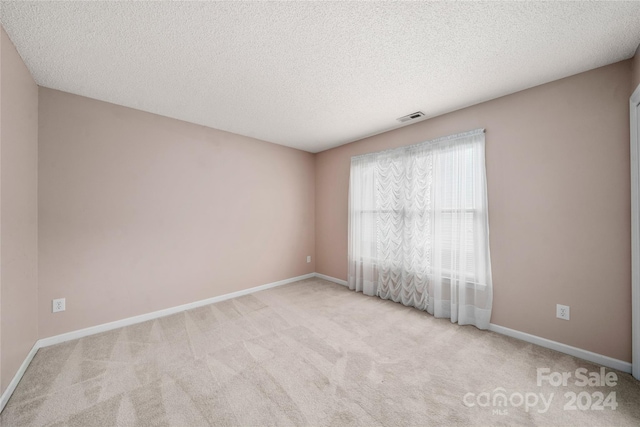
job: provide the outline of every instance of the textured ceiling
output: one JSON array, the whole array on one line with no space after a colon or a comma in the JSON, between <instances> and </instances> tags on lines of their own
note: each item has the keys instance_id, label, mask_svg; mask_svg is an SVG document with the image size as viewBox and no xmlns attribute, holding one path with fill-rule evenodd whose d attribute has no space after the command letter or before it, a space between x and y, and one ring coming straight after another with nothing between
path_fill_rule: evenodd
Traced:
<instances>
[{"instance_id":1,"label":"textured ceiling","mask_svg":"<svg viewBox=\"0 0 640 427\"><path fill-rule=\"evenodd\" d=\"M39 85L57 89L309 151L316 152L400 126L396 118L420 110L430 117L631 57L640 41L640 2L517 2L483 3L413 2L399 3L343 2L17 2L1 1L0 20Z\"/></svg>"}]
</instances>

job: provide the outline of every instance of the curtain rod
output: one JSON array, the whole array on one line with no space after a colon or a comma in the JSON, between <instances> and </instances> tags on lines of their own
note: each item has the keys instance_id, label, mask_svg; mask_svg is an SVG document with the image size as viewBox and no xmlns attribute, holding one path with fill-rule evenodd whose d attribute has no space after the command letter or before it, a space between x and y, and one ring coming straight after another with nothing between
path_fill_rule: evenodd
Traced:
<instances>
[{"instance_id":1,"label":"curtain rod","mask_svg":"<svg viewBox=\"0 0 640 427\"><path fill-rule=\"evenodd\" d=\"M397 150L403 150L415 148L419 147L423 145L428 145L458 139L460 138L474 136L485 132L485 128L480 128L461 133L440 137L435 139L422 142L410 145L393 148L354 156L351 157L352 161L354 159L362 158L367 156L378 155L390 152Z\"/></svg>"}]
</instances>

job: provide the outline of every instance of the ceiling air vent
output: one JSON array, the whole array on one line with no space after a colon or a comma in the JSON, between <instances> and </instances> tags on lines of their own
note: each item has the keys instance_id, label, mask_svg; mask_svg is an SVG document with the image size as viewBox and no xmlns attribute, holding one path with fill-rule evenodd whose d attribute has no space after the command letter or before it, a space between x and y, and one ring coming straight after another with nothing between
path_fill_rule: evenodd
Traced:
<instances>
[{"instance_id":1,"label":"ceiling air vent","mask_svg":"<svg viewBox=\"0 0 640 427\"><path fill-rule=\"evenodd\" d=\"M418 111L402 117L398 118L397 120L402 123L414 120L421 118L425 116L423 112Z\"/></svg>"}]
</instances>

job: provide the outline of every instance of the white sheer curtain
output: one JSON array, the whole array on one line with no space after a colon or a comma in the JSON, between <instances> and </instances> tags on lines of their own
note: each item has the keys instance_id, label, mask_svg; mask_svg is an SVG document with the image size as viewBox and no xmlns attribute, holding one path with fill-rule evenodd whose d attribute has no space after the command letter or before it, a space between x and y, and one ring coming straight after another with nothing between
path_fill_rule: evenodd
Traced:
<instances>
[{"instance_id":1,"label":"white sheer curtain","mask_svg":"<svg viewBox=\"0 0 640 427\"><path fill-rule=\"evenodd\" d=\"M438 317L450 318L452 322L474 325L481 329L488 329L491 314L492 296L484 141L484 130L481 129L411 146L369 154L352 158L349 194L348 284L350 289L391 300L426 311Z\"/></svg>"}]
</instances>

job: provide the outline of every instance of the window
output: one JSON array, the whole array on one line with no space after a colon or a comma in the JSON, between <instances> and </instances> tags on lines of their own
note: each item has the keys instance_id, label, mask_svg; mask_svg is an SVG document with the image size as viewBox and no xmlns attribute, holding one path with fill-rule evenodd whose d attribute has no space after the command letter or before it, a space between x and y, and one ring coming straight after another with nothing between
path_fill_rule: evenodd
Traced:
<instances>
[{"instance_id":1,"label":"window","mask_svg":"<svg viewBox=\"0 0 640 427\"><path fill-rule=\"evenodd\" d=\"M478 131L411 146L352 158L349 204L349 285L353 289L380 296L428 310L429 301L444 291L449 301L456 305L459 295L451 296L460 287L486 293L482 298L484 310L491 298L486 181L484 159L484 132Z\"/></svg>"}]
</instances>

